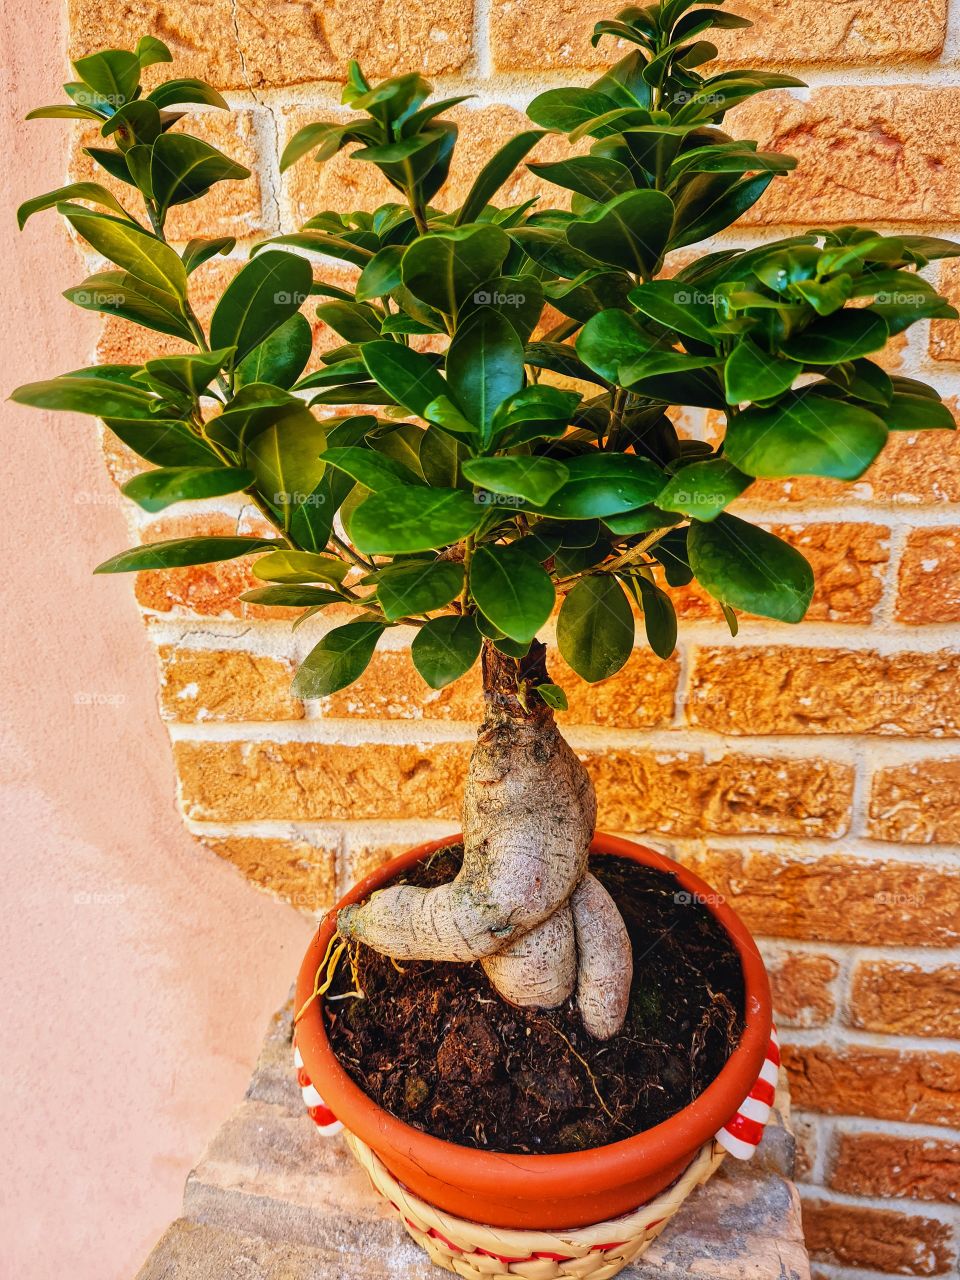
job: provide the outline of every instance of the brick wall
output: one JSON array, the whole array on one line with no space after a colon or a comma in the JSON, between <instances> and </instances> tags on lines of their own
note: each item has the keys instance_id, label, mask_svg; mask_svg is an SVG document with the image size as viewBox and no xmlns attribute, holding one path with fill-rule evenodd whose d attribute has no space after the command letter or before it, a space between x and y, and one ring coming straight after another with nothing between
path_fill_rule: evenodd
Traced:
<instances>
[{"instance_id":1,"label":"brick wall","mask_svg":"<svg viewBox=\"0 0 960 1280\"><path fill-rule=\"evenodd\" d=\"M681 651L665 664L640 648L620 676L592 690L555 672L572 697L567 732L594 772L604 828L642 837L698 869L732 901L758 935L770 962L798 1112L807 1237L822 1274L946 1275L957 1265L960 1171L960 665L951 624L960 620L960 446L942 433L899 437L863 481L845 488L824 480L755 484L743 504L806 552L819 582L809 621L795 629L749 619L733 641L713 605L694 590L684 594ZM316 641L318 629L291 634L284 612L237 604L246 570L229 565L141 575L135 591L159 655L162 714L170 726L185 821L205 845L257 884L311 912L392 851L453 828L479 700L474 682L432 694L413 675L404 637L394 631L359 685L306 708L287 693L293 662ZM255 170L258 179L178 212L175 235L232 233L242 240L294 226L327 203L370 205L386 196L370 166L300 164L280 181L277 150L303 121L335 113L342 62L355 54L372 75L421 68L448 92L475 91L477 100L461 108L460 179L519 120L522 103L550 84L585 80L606 55L590 49L588 29L610 6L578 0L316 0L164 0L105 8L93 0L70 0L73 55L153 31L176 51L175 74L202 75L227 91L236 115L203 114L204 132ZM730 240L742 244L784 228L860 219L878 225L960 234L960 89L956 84L960 5L949 26L946 0L744 0L734 7L759 23L739 41L739 59L804 75L811 91L778 94L741 108L735 130L800 157L798 175L778 181ZM894 346L889 366L931 377L946 394L960 394L960 327L934 323ZM207 531L256 530L256 518L224 501L189 519L172 514L138 528L144 540L175 536L201 522ZM113 321L103 331L102 357L130 360L176 346ZM208 300L238 264L218 261L195 276ZM118 480L131 474L131 459L108 442L107 463ZM940 279L960 303L960 267L947 264ZM532 187L520 178L510 198Z\"/></svg>"}]
</instances>

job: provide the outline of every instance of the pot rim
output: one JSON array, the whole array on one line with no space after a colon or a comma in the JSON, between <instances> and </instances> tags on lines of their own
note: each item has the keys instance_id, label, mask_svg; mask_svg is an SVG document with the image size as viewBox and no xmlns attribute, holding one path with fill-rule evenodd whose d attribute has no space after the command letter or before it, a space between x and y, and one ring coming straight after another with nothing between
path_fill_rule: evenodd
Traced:
<instances>
[{"instance_id":1,"label":"pot rim","mask_svg":"<svg viewBox=\"0 0 960 1280\"><path fill-rule=\"evenodd\" d=\"M436 1137L393 1116L367 1095L342 1067L327 1038L320 999L314 1001L295 1028L297 1043L312 1080L317 1084L326 1103L343 1125L376 1150L386 1147L405 1152L414 1163L447 1166L456 1160L460 1184L490 1195L536 1182L542 1194L568 1195L572 1178L587 1177L597 1189L650 1175L684 1151L695 1152L733 1117L757 1079L769 1046L772 1024L770 987L764 963L750 933L733 909L699 876L663 854L632 841L598 832L591 843L590 853L625 857L674 875L683 889L696 896L723 926L739 954L744 978L744 1029L739 1042L716 1077L694 1101L660 1124L615 1142L574 1152L528 1155L479 1150ZM294 1007L300 1009L313 992L316 973L334 933L337 911L343 906L361 900L431 853L462 841L461 834L452 835L414 847L360 880L322 920L300 967Z\"/></svg>"}]
</instances>

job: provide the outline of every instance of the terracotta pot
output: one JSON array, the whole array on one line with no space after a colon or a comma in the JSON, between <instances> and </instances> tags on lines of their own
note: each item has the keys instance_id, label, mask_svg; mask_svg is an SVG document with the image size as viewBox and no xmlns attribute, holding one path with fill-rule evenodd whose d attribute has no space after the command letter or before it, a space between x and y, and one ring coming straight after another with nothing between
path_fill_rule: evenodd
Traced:
<instances>
[{"instance_id":1,"label":"terracotta pot","mask_svg":"<svg viewBox=\"0 0 960 1280\"><path fill-rule=\"evenodd\" d=\"M627 840L597 834L590 852L618 856L674 874L682 889L697 897L726 929L740 957L745 981L745 1027L742 1038L718 1076L692 1104L661 1124L625 1140L580 1152L546 1155L517 1155L474 1150L431 1136L390 1115L364 1093L339 1064L326 1035L320 1002L315 1000L297 1025L297 1043L308 1075L325 1102L343 1124L374 1150L395 1178L421 1198L452 1214L494 1226L547 1230L590 1225L637 1208L673 1182L693 1159L700 1147L729 1121L754 1085L764 1062L772 1027L770 988L762 959L748 931L733 910L697 876L661 854ZM412 849L359 882L339 905L359 901L432 852L459 840L454 836ZM296 1007L300 1008L313 991L315 976L335 928L336 909L326 916L304 959L297 984Z\"/></svg>"}]
</instances>

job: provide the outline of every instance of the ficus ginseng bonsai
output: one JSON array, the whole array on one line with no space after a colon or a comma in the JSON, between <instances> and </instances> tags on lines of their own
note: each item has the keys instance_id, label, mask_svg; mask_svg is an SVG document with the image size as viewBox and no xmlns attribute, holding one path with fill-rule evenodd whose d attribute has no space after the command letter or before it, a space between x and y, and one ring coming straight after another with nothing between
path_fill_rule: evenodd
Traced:
<instances>
[{"instance_id":1,"label":"ficus ginseng bonsai","mask_svg":"<svg viewBox=\"0 0 960 1280\"><path fill-rule=\"evenodd\" d=\"M357 619L325 631L297 673L294 691L309 699L346 687L363 672L386 628L413 627L412 662L433 689L463 676L481 656L486 707L464 797L464 863L455 881L430 890L395 885L340 913L339 931L397 959L480 960L497 991L517 1004L552 1008L575 992L586 1030L603 1039L621 1028L631 982L631 954L616 905L586 868L596 809L592 783L554 723L565 695L548 677L538 635L560 600L556 643L571 668L587 682L611 677L631 655L637 610L650 645L664 659L674 650L677 622L670 591L696 579L736 629L736 610L797 623L810 603L814 575L797 550L726 508L758 478L862 476L895 430L954 427L951 415L931 386L887 373L871 357L917 320L958 315L917 271L960 250L945 240L844 227L694 256L691 247L730 226L793 161L721 130L727 111L762 90L801 82L755 71L704 72L717 51L704 32L750 25L727 11L667 0L596 25L633 48L589 87L550 89L528 108L536 127L504 142L454 211L433 207L455 159L457 126L418 73L370 85L353 63L342 98L353 118L303 128L286 147L281 166L355 146L353 160L377 167L402 198L372 212L319 211L299 232L260 243L223 293L205 330L190 304L190 274L212 255L232 252L234 239L195 239L179 252L164 238L168 211L248 171L176 126L183 104L227 105L209 86L177 79L142 93L141 69L171 56L157 39L79 59L67 104L30 114L96 121L105 141L87 154L144 206L142 215L96 182L74 183L24 204L19 221L54 205L88 246L115 265L65 293L74 302L191 343L194 353L78 370L14 392L19 403L94 414L150 465L123 490L149 512L180 502L242 492L275 531L264 537L198 537L135 547L99 566L98 573L185 566L249 555L262 586L242 599L302 610L295 626L332 604L356 607ZM547 132L567 137L567 157L526 167L562 191L568 208L490 203ZM683 435L670 414L686 407L709 410L725 429L709 441ZM313 296L319 319L343 340L309 373L313 334L301 307ZM330 258L359 270L349 288L323 279Z\"/></svg>"}]
</instances>

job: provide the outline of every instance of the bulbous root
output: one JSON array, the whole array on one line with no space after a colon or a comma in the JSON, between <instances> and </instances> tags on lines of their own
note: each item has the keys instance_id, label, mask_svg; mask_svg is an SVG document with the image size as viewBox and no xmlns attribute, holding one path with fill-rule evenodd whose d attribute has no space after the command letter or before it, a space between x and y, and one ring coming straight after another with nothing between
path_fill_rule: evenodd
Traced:
<instances>
[{"instance_id":1,"label":"bulbous root","mask_svg":"<svg viewBox=\"0 0 960 1280\"><path fill-rule=\"evenodd\" d=\"M523 1007L552 1008L562 1004L574 991L585 1028L598 1039L607 1039L619 1032L626 1014L632 977L632 952L625 927L613 900L586 868L596 817L596 799L587 771L560 734L548 707L526 689L547 680L542 646L535 643L528 658L517 664L486 644L484 654L486 713L471 760L463 807L464 861L454 881L428 890L408 885L392 886L339 913L339 932L397 960L481 961L491 983L506 1000Z\"/></svg>"}]
</instances>

